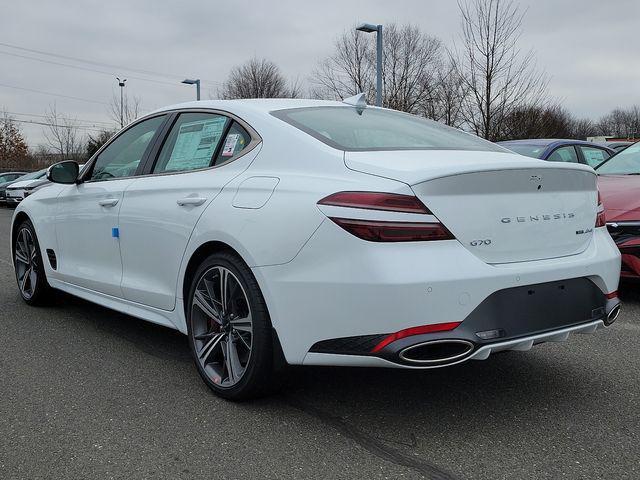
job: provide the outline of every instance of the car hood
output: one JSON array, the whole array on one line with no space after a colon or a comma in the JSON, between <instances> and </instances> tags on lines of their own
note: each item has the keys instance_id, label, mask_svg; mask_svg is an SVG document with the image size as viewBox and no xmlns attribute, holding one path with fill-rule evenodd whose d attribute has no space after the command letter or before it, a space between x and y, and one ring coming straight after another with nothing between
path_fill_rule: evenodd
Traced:
<instances>
[{"instance_id":1,"label":"car hood","mask_svg":"<svg viewBox=\"0 0 640 480\"><path fill-rule=\"evenodd\" d=\"M640 220L640 176L634 175L600 175L598 178L598 186L605 211L606 222Z\"/></svg>"},{"instance_id":2,"label":"car hood","mask_svg":"<svg viewBox=\"0 0 640 480\"><path fill-rule=\"evenodd\" d=\"M35 186L41 183L44 183L42 179L31 179L33 180L18 181L10 185L9 189L18 189L33 186Z\"/></svg>"}]
</instances>

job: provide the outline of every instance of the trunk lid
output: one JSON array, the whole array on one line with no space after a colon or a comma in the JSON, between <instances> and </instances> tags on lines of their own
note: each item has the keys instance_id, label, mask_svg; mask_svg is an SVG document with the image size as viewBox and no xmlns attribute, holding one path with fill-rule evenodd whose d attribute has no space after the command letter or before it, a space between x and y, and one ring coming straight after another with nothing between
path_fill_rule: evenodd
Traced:
<instances>
[{"instance_id":1,"label":"trunk lid","mask_svg":"<svg viewBox=\"0 0 640 480\"><path fill-rule=\"evenodd\" d=\"M546 162L514 154L495 152L441 151L387 151L381 152L345 152L345 163L351 169L402 181L410 185L417 196L469 251L487 263L506 263L546 259L578 254L586 249L592 238L597 206L596 176L591 168L584 165Z\"/></svg>"}]
</instances>

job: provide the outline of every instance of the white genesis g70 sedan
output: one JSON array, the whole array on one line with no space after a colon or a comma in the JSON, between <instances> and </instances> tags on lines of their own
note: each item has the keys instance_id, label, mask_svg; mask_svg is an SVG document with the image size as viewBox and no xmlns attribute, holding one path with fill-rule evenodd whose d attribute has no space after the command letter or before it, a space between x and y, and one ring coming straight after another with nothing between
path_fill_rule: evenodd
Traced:
<instances>
[{"instance_id":1,"label":"white genesis g70 sedan","mask_svg":"<svg viewBox=\"0 0 640 480\"><path fill-rule=\"evenodd\" d=\"M11 251L21 298L35 306L58 289L124 313L179 330L187 335L199 373L212 390L225 398L244 399L264 394L277 384L285 365L329 365L421 369L447 366L506 350L527 350L537 343L563 341L572 333L589 333L614 322L620 307L617 292L621 255L605 229L594 172L589 166L548 162L517 155L480 138L423 118L363 104L361 97L338 102L281 99L192 102L160 109L126 127L97 152L80 172L75 162L62 162L49 168L47 176L54 184L31 195L18 205L12 222Z\"/></svg>"}]
</instances>

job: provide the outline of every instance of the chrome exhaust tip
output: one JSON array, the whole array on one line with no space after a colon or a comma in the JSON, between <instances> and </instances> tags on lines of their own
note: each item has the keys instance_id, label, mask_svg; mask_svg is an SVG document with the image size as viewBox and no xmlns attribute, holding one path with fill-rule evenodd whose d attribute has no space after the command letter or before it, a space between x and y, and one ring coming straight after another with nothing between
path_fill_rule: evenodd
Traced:
<instances>
[{"instance_id":1,"label":"chrome exhaust tip","mask_svg":"<svg viewBox=\"0 0 640 480\"><path fill-rule=\"evenodd\" d=\"M453 339L444 339L419 343L405 348L399 354L400 359L406 362L421 365L435 365L433 364L445 365L461 359L467 356L473 351L474 347L473 343L465 340Z\"/></svg>"},{"instance_id":2,"label":"chrome exhaust tip","mask_svg":"<svg viewBox=\"0 0 640 480\"><path fill-rule=\"evenodd\" d=\"M606 317L605 324L607 326L609 326L614 323L617 319L620 313L621 309L621 305L617 304L610 310Z\"/></svg>"}]
</instances>

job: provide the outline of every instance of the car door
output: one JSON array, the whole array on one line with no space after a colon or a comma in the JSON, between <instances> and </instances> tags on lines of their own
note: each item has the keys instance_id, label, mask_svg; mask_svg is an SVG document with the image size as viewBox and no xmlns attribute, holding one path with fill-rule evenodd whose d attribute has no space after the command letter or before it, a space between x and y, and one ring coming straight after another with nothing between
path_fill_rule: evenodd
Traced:
<instances>
[{"instance_id":1,"label":"car door","mask_svg":"<svg viewBox=\"0 0 640 480\"><path fill-rule=\"evenodd\" d=\"M131 184L149 152L167 116L160 115L139 122L122 132L100 151L85 171L77 184L68 186L58 197L56 216L56 233L58 245L58 274L63 281L111 296L122 297L120 285L122 274L119 240L118 215L124 192Z\"/></svg>"},{"instance_id":2,"label":"car door","mask_svg":"<svg viewBox=\"0 0 640 480\"><path fill-rule=\"evenodd\" d=\"M580 152L585 163L590 166L594 168L596 167L606 160L611 156L607 150L601 148L584 145L578 145L577 147Z\"/></svg>"},{"instance_id":3,"label":"car door","mask_svg":"<svg viewBox=\"0 0 640 480\"><path fill-rule=\"evenodd\" d=\"M149 160L146 175L137 179L125 192L119 218L121 251L123 268L122 289L125 299L164 310L174 309L178 273L186 246L200 216L226 184L246 168L258 151L252 148L259 143L259 137L247 126L224 114L197 112L183 112L172 118L172 126L154 158Z\"/></svg>"}]
</instances>

